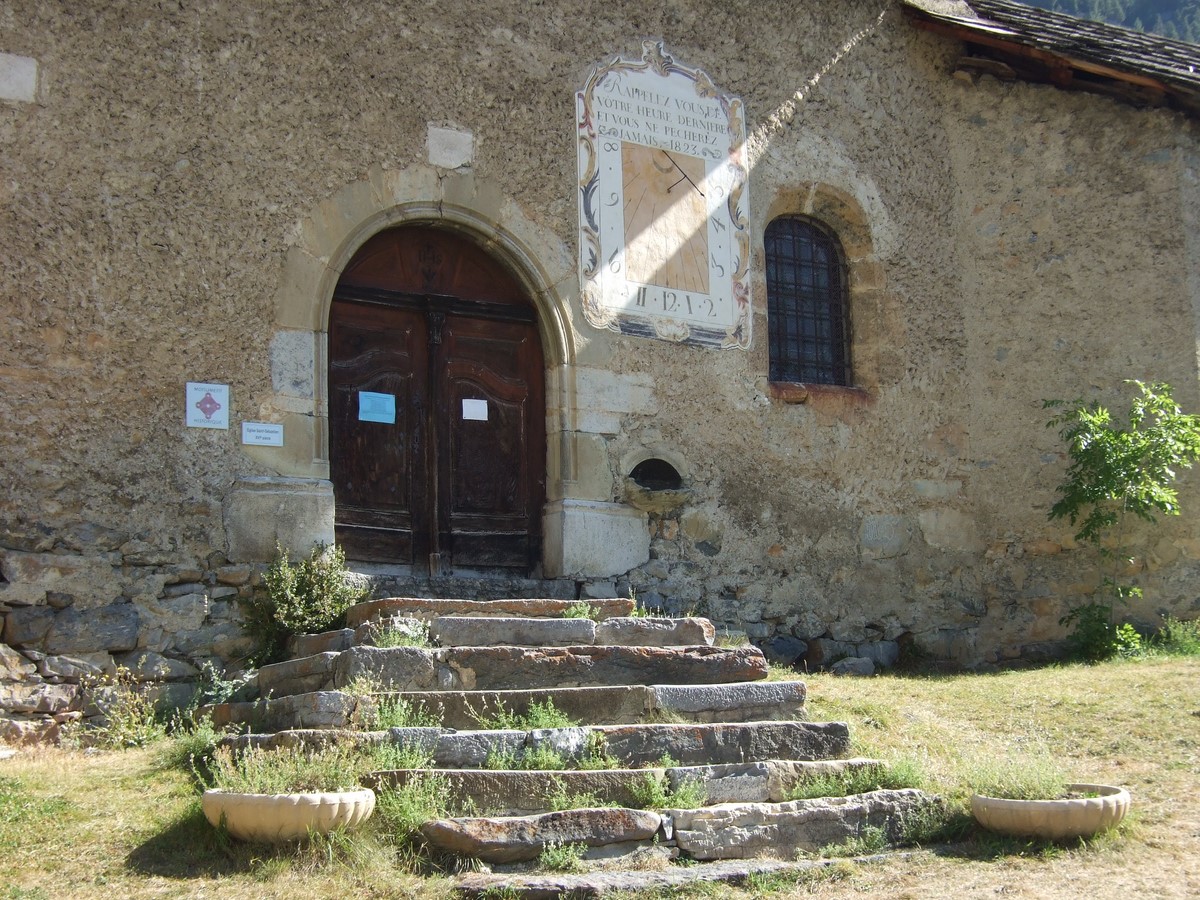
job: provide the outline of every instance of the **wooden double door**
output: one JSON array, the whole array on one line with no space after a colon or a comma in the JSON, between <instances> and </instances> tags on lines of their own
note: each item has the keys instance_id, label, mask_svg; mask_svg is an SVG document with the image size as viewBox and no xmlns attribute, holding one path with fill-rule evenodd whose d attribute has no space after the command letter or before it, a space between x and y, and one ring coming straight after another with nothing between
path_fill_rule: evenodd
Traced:
<instances>
[{"instance_id":1,"label":"wooden double door","mask_svg":"<svg viewBox=\"0 0 1200 900\"><path fill-rule=\"evenodd\" d=\"M531 571L540 559L542 510L545 494L545 433L544 366L535 310L508 273L464 237L428 229L403 228L378 235L358 253L340 280L331 309L329 334L330 462L335 494L337 538L352 559L426 566L434 573L456 567L502 567Z\"/></svg>"}]
</instances>

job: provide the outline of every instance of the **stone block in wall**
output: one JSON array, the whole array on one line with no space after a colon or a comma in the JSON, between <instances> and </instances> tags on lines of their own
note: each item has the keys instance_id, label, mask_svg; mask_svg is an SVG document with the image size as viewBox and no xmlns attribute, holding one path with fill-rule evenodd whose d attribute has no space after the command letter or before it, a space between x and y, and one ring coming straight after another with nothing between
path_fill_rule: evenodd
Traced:
<instances>
[{"instance_id":1,"label":"stone block in wall","mask_svg":"<svg viewBox=\"0 0 1200 900\"><path fill-rule=\"evenodd\" d=\"M0 593L0 603L44 603L48 591L73 597L71 605L83 608L93 608L111 604L123 595L121 579L108 560L103 557L88 557L63 554L4 551L0 553L0 572L8 583Z\"/></svg>"},{"instance_id":2,"label":"stone block in wall","mask_svg":"<svg viewBox=\"0 0 1200 900\"><path fill-rule=\"evenodd\" d=\"M11 681L22 681L36 673L36 665L27 658L6 644L0 644L0 680Z\"/></svg>"},{"instance_id":3,"label":"stone block in wall","mask_svg":"<svg viewBox=\"0 0 1200 900\"><path fill-rule=\"evenodd\" d=\"M53 743L59 739L60 726L54 719L43 715L29 716L16 715L8 716L0 715L0 742L10 745Z\"/></svg>"},{"instance_id":4,"label":"stone block in wall","mask_svg":"<svg viewBox=\"0 0 1200 900\"><path fill-rule=\"evenodd\" d=\"M594 578L623 574L649 561L650 539L647 514L622 504L572 500L548 504L544 521L546 573L548 577L571 577Z\"/></svg>"},{"instance_id":5,"label":"stone block in wall","mask_svg":"<svg viewBox=\"0 0 1200 900\"><path fill-rule=\"evenodd\" d=\"M585 433L602 434L616 434L621 431L621 417L628 414L653 415L659 410L654 396L652 376L643 374L625 374L603 369L579 366L575 370L578 430Z\"/></svg>"},{"instance_id":6,"label":"stone block in wall","mask_svg":"<svg viewBox=\"0 0 1200 900\"><path fill-rule=\"evenodd\" d=\"M269 356L273 391L285 396L311 400L316 396L314 384L315 352L314 332L310 330L278 330L271 338Z\"/></svg>"},{"instance_id":7,"label":"stone block in wall","mask_svg":"<svg viewBox=\"0 0 1200 900\"><path fill-rule=\"evenodd\" d=\"M3 641L10 646L23 647L40 646L55 618L54 609L36 606L13 609L5 617Z\"/></svg>"},{"instance_id":8,"label":"stone block in wall","mask_svg":"<svg viewBox=\"0 0 1200 900\"><path fill-rule=\"evenodd\" d=\"M134 604L138 611L142 628L148 630L157 628L169 635L192 631L200 627L205 621L209 611L209 599L206 593L193 593L180 596L158 598Z\"/></svg>"},{"instance_id":9,"label":"stone block in wall","mask_svg":"<svg viewBox=\"0 0 1200 900\"><path fill-rule=\"evenodd\" d=\"M60 684L37 683L33 684L22 684L0 685L0 708L7 712L28 713L53 713L64 712L72 708L78 699L80 690L78 685L68 683Z\"/></svg>"},{"instance_id":10,"label":"stone block in wall","mask_svg":"<svg viewBox=\"0 0 1200 900\"><path fill-rule=\"evenodd\" d=\"M895 558L907 553L913 539L915 531L913 523L905 517L894 515L872 515L864 519L859 532L859 540L863 558L869 560Z\"/></svg>"},{"instance_id":11,"label":"stone block in wall","mask_svg":"<svg viewBox=\"0 0 1200 900\"><path fill-rule=\"evenodd\" d=\"M110 654L103 652L68 655L45 656L38 663L38 671L44 678L56 678L76 682L83 678L95 678L114 675L116 671L116 666Z\"/></svg>"},{"instance_id":12,"label":"stone block in wall","mask_svg":"<svg viewBox=\"0 0 1200 900\"><path fill-rule=\"evenodd\" d=\"M128 669L136 681L175 681L198 678L200 673L197 668L181 660L172 659L155 652L142 650L116 657L116 663Z\"/></svg>"},{"instance_id":13,"label":"stone block in wall","mask_svg":"<svg viewBox=\"0 0 1200 900\"><path fill-rule=\"evenodd\" d=\"M935 548L955 552L974 553L984 550L983 542L979 539L976 524L972 517L960 511L951 509L922 510L918 516L921 530L926 543Z\"/></svg>"},{"instance_id":14,"label":"stone block in wall","mask_svg":"<svg viewBox=\"0 0 1200 900\"><path fill-rule=\"evenodd\" d=\"M253 649L253 642L245 633L239 624L233 621L223 621L205 625L195 630L175 635L170 645L177 651L191 658L213 656L225 661L242 658Z\"/></svg>"},{"instance_id":15,"label":"stone block in wall","mask_svg":"<svg viewBox=\"0 0 1200 900\"><path fill-rule=\"evenodd\" d=\"M57 613L46 636L44 646L48 654L65 654L105 650L115 652L132 650L136 647L139 630L139 615L133 604L115 604L97 609L82 609L70 608Z\"/></svg>"},{"instance_id":16,"label":"stone block in wall","mask_svg":"<svg viewBox=\"0 0 1200 900\"><path fill-rule=\"evenodd\" d=\"M157 547L146 541L136 539L127 542L119 547L124 563L131 566L164 566L179 562L175 554Z\"/></svg>"},{"instance_id":17,"label":"stone block in wall","mask_svg":"<svg viewBox=\"0 0 1200 900\"><path fill-rule=\"evenodd\" d=\"M228 542L228 558L235 563L272 561L278 543L294 556L305 556L316 543L334 543L334 501L332 483L322 479L268 477L248 477L237 481L225 500L224 521Z\"/></svg>"},{"instance_id":18,"label":"stone block in wall","mask_svg":"<svg viewBox=\"0 0 1200 900\"><path fill-rule=\"evenodd\" d=\"M869 659L876 668L888 668L896 664L900 656L899 644L895 641L874 641L857 644L855 652L856 657Z\"/></svg>"},{"instance_id":19,"label":"stone block in wall","mask_svg":"<svg viewBox=\"0 0 1200 900\"><path fill-rule=\"evenodd\" d=\"M0 53L0 100L32 103L36 101L37 97L39 63L35 58L7 53Z\"/></svg>"}]
</instances>

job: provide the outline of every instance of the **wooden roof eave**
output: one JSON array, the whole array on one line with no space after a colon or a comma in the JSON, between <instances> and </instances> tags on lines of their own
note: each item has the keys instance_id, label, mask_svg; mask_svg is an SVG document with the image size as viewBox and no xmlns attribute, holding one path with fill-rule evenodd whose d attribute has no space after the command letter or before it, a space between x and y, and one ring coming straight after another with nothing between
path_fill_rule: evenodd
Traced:
<instances>
[{"instance_id":1,"label":"wooden roof eave","mask_svg":"<svg viewBox=\"0 0 1200 900\"><path fill-rule=\"evenodd\" d=\"M1051 73L1048 80L1057 86L1066 87L1072 83L1074 71L1132 84L1161 96L1174 95L1191 109L1196 102L1159 79L1033 46L1016 40L1017 33L1000 25L979 20L962 20L962 24L943 18L935 18L908 5L903 11L919 27L930 32L966 43L987 47L1016 58L1023 58L1042 64Z\"/></svg>"}]
</instances>

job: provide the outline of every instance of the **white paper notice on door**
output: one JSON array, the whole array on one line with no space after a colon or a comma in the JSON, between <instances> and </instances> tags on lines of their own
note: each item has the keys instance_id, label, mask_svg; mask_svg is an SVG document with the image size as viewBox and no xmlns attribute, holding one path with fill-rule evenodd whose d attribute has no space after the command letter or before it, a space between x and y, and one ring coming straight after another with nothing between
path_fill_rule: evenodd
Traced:
<instances>
[{"instance_id":1,"label":"white paper notice on door","mask_svg":"<svg viewBox=\"0 0 1200 900\"><path fill-rule=\"evenodd\" d=\"M487 421L489 417L488 404L487 400L473 399L463 399L462 404L462 420Z\"/></svg>"},{"instance_id":2,"label":"white paper notice on door","mask_svg":"<svg viewBox=\"0 0 1200 900\"><path fill-rule=\"evenodd\" d=\"M394 394L360 391L358 395L359 401L359 420L393 425L396 421L396 398Z\"/></svg>"}]
</instances>

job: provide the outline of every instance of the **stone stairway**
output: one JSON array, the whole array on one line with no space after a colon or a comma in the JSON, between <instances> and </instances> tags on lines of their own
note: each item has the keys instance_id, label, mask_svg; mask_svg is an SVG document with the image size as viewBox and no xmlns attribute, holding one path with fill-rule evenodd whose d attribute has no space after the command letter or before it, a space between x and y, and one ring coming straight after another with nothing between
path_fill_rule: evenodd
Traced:
<instances>
[{"instance_id":1,"label":"stone stairway","mask_svg":"<svg viewBox=\"0 0 1200 900\"><path fill-rule=\"evenodd\" d=\"M848 758L851 743L845 724L805 722L805 685L799 681L770 681L763 653L753 646L714 646L714 628L707 619L634 616L633 600L444 600L392 598L361 603L349 612L346 629L296 639L291 659L259 670L260 700L209 707L216 725L246 728L247 733L225 739L230 745L272 747L349 742L402 745L430 760L452 802L476 814L427 821L420 832L433 849L500 867L528 865L549 845L584 844L586 860L640 853L698 861L773 858L783 860L864 835L869 828L898 841L907 818L933 799L917 790L882 790L846 797L788 800L795 788L817 776L880 763ZM547 896L544 877L511 873L473 876L462 887L464 893L503 889L513 895ZM549 703L579 726L522 729L521 717ZM406 785L429 774L422 769L375 772L367 780L378 789ZM408 709L420 724L377 728L381 709ZM376 646L396 633L426 633L434 646ZM480 722L498 711L509 728L485 728Z\"/></svg>"}]
</instances>

